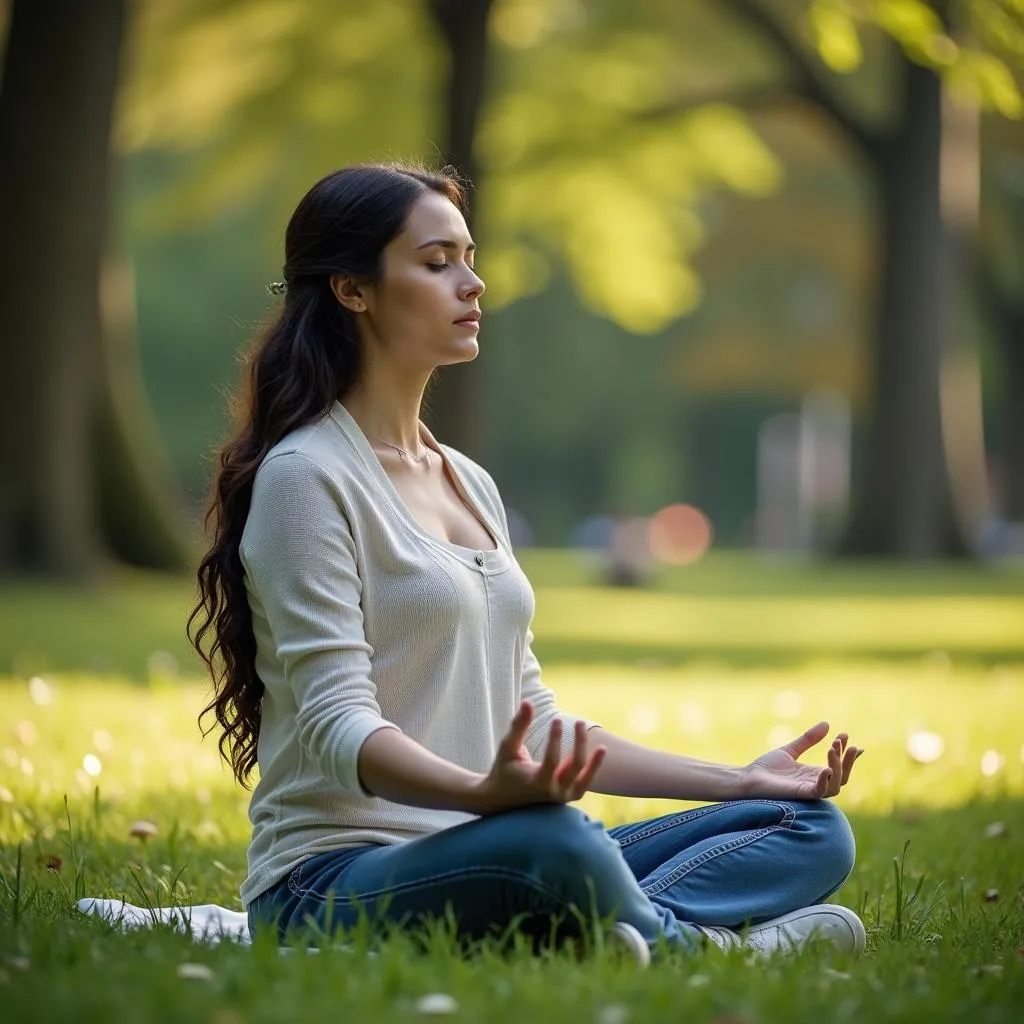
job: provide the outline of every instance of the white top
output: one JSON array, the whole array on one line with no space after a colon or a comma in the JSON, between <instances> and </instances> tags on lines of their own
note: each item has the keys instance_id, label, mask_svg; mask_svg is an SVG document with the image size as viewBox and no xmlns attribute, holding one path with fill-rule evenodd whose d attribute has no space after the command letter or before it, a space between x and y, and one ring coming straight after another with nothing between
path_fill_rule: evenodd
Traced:
<instances>
[{"instance_id":1,"label":"white top","mask_svg":"<svg viewBox=\"0 0 1024 1024\"><path fill-rule=\"evenodd\" d=\"M423 441L441 454L462 496L498 542L495 550L465 548L434 537L412 516L353 417L336 401L326 416L285 436L268 454L258 470L240 548L256 643L256 671L265 685L258 753L260 776L248 809L253 832L241 897L245 905L311 855L354 844L395 844L473 819L468 813L412 807L374 797L363 789L356 770L359 751L366 738L380 728L398 728L432 752L471 771L487 773L521 699L530 698L535 712L525 745L540 760L551 719L564 718L563 751L568 752L575 717L560 714L531 650L534 591L512 553L503 505L490 474L462 454L438 443L421 423Z\"/></svg>"}]
</instances>

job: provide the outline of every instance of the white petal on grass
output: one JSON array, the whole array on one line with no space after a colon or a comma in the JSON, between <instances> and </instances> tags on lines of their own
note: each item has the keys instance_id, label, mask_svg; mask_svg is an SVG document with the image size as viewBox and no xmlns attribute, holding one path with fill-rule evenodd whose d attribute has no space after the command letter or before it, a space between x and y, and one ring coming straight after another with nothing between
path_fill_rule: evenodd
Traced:
<instances>
[{"instance_id":1,"label":"white petal on grass","mask_svg":"<svg viewBox=\"0 0 1024 1024\"><path fill-rule=\"evenodd\" d=\"M1004 821L994 821L985 827L983 834L987 839L1004 837L1008 835L1008 830Z\"/></svg>"},{"instance_id":2,"label":"white petal on grass","mask_svg":"<svg viewBox=\"0 0 1024 1024\"><path fill-rule=\"evenodd\" d=\"M214 976L213 972L207 965L198 963L184 962L178 966L176 973L178 977L185 980L202 981L211 981Z\"/></svg>"},{"instance_id":3,"label":"white petal on grass","mask_svg":"<svg viewBox=\"0 0 1024 1024\"><path fill-rule=\"evenodd\" d=\"M417 1000L415 1007L417 1012L424 1015L445 1015L457 1013L459 1007L458 1002L451 995L444 993L430 993Z\"/></svg>"},{"instance_id":4,"label":"white petal on grass","mask_svg":"<svg viewBox=\"0 0 1024 1024\"><path fill-rule=\"evenodd\" d=\"M38 738L38 731L34 723L28 720L22 720L15 728L15 738L24 746L29 746L34 744Z\"/></svg>"},{"instance_id":5,"label":"white petal on grass","mask_svg":"<svg viewBox=\"0 0 1024 1024\"><path fill-rule=\"evenodd\" d=\"M94 778L100 775L102 769L102 765L98 757L93 754L88 754L83 757L82 767L86 774Z\"/></svg>"},{"instance_id":6,"label":"white petal on grass","mask_svg":"<svg viewBox=\"0 0 1024 1024\"><path fill-rule=\"evenodd\" d=\"M709 976L701 974L692 974L687 980L688 987L695 988L706 986L710 981Z\"/></svg>"},{"instance_id":7,"label":"white petal on grass","mask_svg":"<svg viewBox=\"0 0 1024 1024\"><path fill-rule=\"evenodd\" d=\"M790 719L796 717L802 709L803 702L800 694L793 690L784 690L775 695L772 707L774 716L781 719Z\"/></svg>"},{"instance_id":8,"label":"white petal on grass","mask_svg":"<svg viewBox=\"0 0 1024 1024\"><path fill-rule=\"evenodd\" d=\"M110 733L102 729L96 729L92 735L92 742L94 747L102 753L110 751L114 747L114 742Z\"/></svg>"},{"instance_id":9,"label":"white petal on grass","mask_svg":"<svg viewBox=\"0 0 1024 1024\"><path fill-rule=\"evenodd\" d=\"M834 980L850 980L852 976L848 973L840 971L827 967L823 967L821 970L822 975L827 978Z\"/></svg>"},{"instance_id":10,"label":"white petal on grass","mask_svg":"<svg viewBox=\"0 0 1024 1024\"><path fill-rule=\"evenodd\" d=\"M983 776L987 777L991 777L995 775L1002 769L1005 760L1002 754L994 750L987 750L982 756L980 764L980 769Z\"/></svg>"},{"instance_id":11,"label":"white petal on grass","mask_svg":"<svg viewBox=\"0 0 1024 1024\"><path fill-rule=\"evenodd\" d=\"M39 706L45 706L50 704L53 699L53 686L40 676L34 676L29 681L29 695L33 702Z\"/></svg>"},{"instance_id":12,"label":"white petal on grass","mask_svg":"<svg viewBox=\"0 0 1024 1024\"><path fill-rule=\"evenodd\" d=\"M908 733L906 741L906 750L912 760L920 764L928 764L933 763L941 757L945 748L945 742L941 735L927 730L918 730Z\"/></svg>"},{"instance_id":13,"label":"white petal on grass","mask_svg":"<svg viewBox=\"0 0 1024 1024\"><path fill-rule=\"evenodd\" d=\"M661 713L659 708L653 705L648 704L638 706L632 709L629 715L629 729L638 735L650 735L656 732L661 724Z\"/></svg>"},{"instance_id":14,"label":"white petal on grass","mask_svg":"<svg viewBox=\"0 0 1024 1024\"><path fill-rule=\"evenodd\" d=\"M629 1018L629 1008L621 1004L610 1004L599 1009L596 1018L597 1024L626 1024Z\"/></svg>"}]
</instances>

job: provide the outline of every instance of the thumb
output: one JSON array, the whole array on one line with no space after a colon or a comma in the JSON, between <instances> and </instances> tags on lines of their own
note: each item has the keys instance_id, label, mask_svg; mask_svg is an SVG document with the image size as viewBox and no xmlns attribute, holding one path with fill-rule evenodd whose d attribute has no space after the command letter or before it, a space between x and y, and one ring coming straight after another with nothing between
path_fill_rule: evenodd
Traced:
<instances>
[{"instance_id":1,"label":"thumb","mask_svg":"<svg viewBox=\"0 0 1024 1024\"><path fill-rule=\"evenodd\" d=\"M821 721L787 744L783 749L795 760L812 747L819 743L828 734L829 726L828 721Z\"/></svg>"}]
</instances>

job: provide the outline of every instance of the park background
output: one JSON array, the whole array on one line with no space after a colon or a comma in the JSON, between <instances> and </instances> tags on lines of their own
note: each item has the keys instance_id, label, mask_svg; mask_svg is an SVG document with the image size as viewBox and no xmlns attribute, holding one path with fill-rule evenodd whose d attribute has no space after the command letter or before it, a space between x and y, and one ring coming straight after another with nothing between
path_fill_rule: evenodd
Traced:
<instances>
[{"instance_id":1,"label":"park background","mask_svg":"<svg viewBox=\"0 0 1024 1024\"><path fill-rule=\"evenodd\" d=\"M794 1004L841 1019L1008 1019L1024 993L1024 114L1024 3L1014 0L195 0L9 0L0 7L5 39L0 94L0 705L0 976L25 1019L109 1019L111 1013L235 1022L347 1004L367 1016L402 1019L431 977L491 1019L592 1010L602 1022L657 1016L669 992L698 1020L792 1018ZM479 359L438 375L423 415L438 437L476 458L494 475L510 512L518 554L537 591L536 651L562 703L644 743L740 764L824 717L868 749L842 802L859 836L858 869L838 898L863 912L871 946L863 963L767 970L752 989L740 963L683 964L685 992L670 973L638 990L629 975L556 962L548 975L517 962L465 969L440 953L425 966L403 948L354 974L192 947L178 934L114 937L75 909L82 895L235 906L245 867L246 801L195 722L210 689L186 637L208 485L246 346L275 310L285 221L315 179L346 163L392 159L454 165L473 183L471 223L486 289ZM588 795L582 806L611 823L679 806ZM181 960L212 964L204 989L181 982ZM278 985L264 1000L256 976Z\"/></svg>"}]
</instances>

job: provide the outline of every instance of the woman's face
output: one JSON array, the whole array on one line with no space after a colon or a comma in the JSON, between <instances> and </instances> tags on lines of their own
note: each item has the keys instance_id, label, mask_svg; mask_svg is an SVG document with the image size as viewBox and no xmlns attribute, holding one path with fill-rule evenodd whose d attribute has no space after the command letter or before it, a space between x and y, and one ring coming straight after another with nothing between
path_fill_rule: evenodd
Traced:
<instances>
[{"instance_id":1,"label":"woman's face","mask_svg":"<svg viewBox=\"0 0 1024 1024\"><path fill-rule=\"evenodd\" d=\"M485 286L473 269L475 247L462 214L446 197L429 190L412 205L403 231L384 248L381 279L374 285L361 289L367 308L360 321L389 358L426 373L439 366L472 360L478 354L479 300Z\"/></svg>"}]
</instances>

